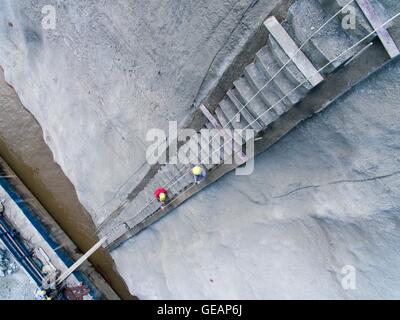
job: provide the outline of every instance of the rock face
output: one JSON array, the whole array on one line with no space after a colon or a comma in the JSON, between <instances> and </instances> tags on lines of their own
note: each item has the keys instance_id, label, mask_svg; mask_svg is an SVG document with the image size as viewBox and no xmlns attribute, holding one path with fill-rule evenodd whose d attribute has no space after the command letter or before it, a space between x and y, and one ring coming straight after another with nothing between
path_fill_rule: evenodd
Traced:
<instances>
[{"instance_id":1,"label":"rock face","mask_svg":"<svg viewBox=\"0 0 400 320\"><path fill-rule=\"evenodd\" d=\"M279 1L261 0L186 1L178 2L174 0L162 1L128 1L124 0L101 2L95 0L79 2L73 0L54 3L56 18L56 29L43 29L42 22L47 22L49 1L41 0L20 1L4 0L0 2L0 65L4 68L7 81L14 86L22 101L42 126L45 139L53 152L56 159L75 186L81 201L97 222L118 205L121 197L140 180L145 170L145 136L148 129L155 128L167 129L169 121L182 121L190 113L192 104L202 90L218 78L241 49L248 38L262 23L265 18Z\"/></svg>"},{"instance_id":2,"label":"rock face","mask_svg":"<svg viewBox=\"0 0 400 320\"><path fill-rule=\"evenodd\" d=\"M255 173L248 177L227 176L113 253L119 269L133 293L145 298L399 298L400 279L397 274L400 264L399 201L399 116L398 101L400 66L394 63L377 75L366 81L328 109L300 126L257 160ZM45 138L58 162L75 186L82 202L97 224L118 204L125 191L139 181L145 165L145 133L152 127L166 128L168 120L182 121L191 110L191 106L219 76L241 48L246 39L262 22L276 2L267 0L219 1L147 1L145 7L141 1L64 1L56 6L57 26L55 30L43 30L41 9L49 2L42 0L19 1L3 0L0 4L0 65L4 67L7 81L15 87L22 101L42 126ZM341 284L343 266L354 266L356 273L356 290L344 290Z\"/></svg>"},{"instance_id":3,"label":"rock face","mask_svg":"<svg viewBox=\"0 0 400 320\"><path fill-rule=\"evenodd\" d=\"M232 174L222 179L147 230L125 244L113 253L119 271L140 298L210 298L214 299L259 298L300 298L332 299L349 298L398 298L400 294L398 272L400 265L400 220L399 216L400 198L400 138L400 112L397 107L399 89L400 63L393 63L376 75L365 81L322 113L305 122L256 160L254 175L247 177L238 177ZM353 266L356 272L356 290L345 290L341 284L347 282L345 276Z\"/></svg>"}]
</instances>

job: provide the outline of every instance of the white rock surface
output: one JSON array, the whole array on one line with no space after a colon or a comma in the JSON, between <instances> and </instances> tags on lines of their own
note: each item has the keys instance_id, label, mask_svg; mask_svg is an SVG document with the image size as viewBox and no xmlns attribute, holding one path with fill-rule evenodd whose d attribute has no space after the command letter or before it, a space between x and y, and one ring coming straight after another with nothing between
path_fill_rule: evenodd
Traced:
<instances>
[{"instance_id":1,"label":"white rock surface","mask_svg":"<svg viewBox=\"0 0 400 320\"><path fill-rule=\"evenodd\" d=\"M369 80L326 111L299 127L257 160L255 173L249 177L227 176L113 253L120 271L133 293L145 298L400 298L400 279L398 272L400 266L399 205L399 114L398 101L400 68L398 64ZM48 32L41 28L41 9L49 0L0 0L0 65L4 67L7 80L15 87L22 101L43 127L45 138L58 162L75 186L82 202L98 224L118 199L106 206L116 194L120 196L141 177L133 175L128 184L123 184L131 174L141 168L144 160L144 136L147 129L155 127L165 128L168 120L182 120L189 111L206 75L220 74L246 38L262 20L274 1L201 1L193 0L182 2L149 0L144 8L142 1L56 1L58 28ZM357 271L357 290L347 291L342 288L340 271L344 265L353 265ZM207 69L221 51L225 59L211 69Z\"/></svg>"},{"instance_id":2,"label":"white rock surface","mask_svg":"<svg viewBox=\"0 0 400 320\"><path fill-rule=\"evenodd\" d=\"M248 177L227 176L124 245L112 253L120 272L129 285L140 298L249 299L285 299L400 298L400 219L399 215L400 201L400 112L398 107L400 64L395 63L363 83L328 109L302 124L268 151L257 158L254 174ZM344 290L341 284L344 275L340 273L346 264L356 267L356 290Z\"/></svg>"},{"instance_id":3,"label":"white rock surface","mask_svg":"<svg viewBox=\"0 0 400 320\"><path fill-rule=\"evenodd\" d=\"M93 217L96 223L101 222L105 216L119 205L120 201L116 196L123 198L141 179L145 162L145 136L148 129L157 128L168 129L168 121L181 121L192 111L191 106L199 91L214 81L241 49L251 33L261 25L263 20L276 4L278 0L212 0L202 1L150 0L145 2L120 0L116 1L62 1L32 0L24 1L0 0L0 66L4 67L6 80L15 88L22 102L35 117L43 128L45 139L52 151L56 160L75 186L80 200ZM42 29L42 8L50 4L56 8L56 30L46 30Z\"/></svg>"}]
</instances>

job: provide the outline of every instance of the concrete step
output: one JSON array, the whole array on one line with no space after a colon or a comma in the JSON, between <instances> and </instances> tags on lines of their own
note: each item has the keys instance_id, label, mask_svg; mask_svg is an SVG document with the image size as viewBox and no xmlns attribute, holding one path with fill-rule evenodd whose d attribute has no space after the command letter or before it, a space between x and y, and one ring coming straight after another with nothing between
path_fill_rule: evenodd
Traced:
<instances>
[{"instance_id":1,"label":"concrete step","mask_svg":"<svg viewBox=\"0 0 400 320\"><path fill-rule=\"evenodd\" d=\"M135 203L136 202L144 204L148 201L149 195L148 197L147 193L143 192L144 190L143 191L139 193L135 199Z\"/></svg>"},{"instance_id":2,"label":"concrete step","mask_svg":"<svg viewBox=\"0 0 400 320\"><path fill-rule=\"evenodd\" d=\"M171 180L173 177L168 174L167 171L167 170L161 172L161 176L166 182L165 187L168 191L170 196L174 195L179 194L179 189L176 185L172 185L173 183Z\"/></svg>"},{"instance_id":3,"label":"concrete step","mask_svg":"<svg viewBox=\"0 0 400 320\"><path fill-rule=\"evenodd\" d=\"M233 145L235 146L235 150L241 150L242 148L242 139L237 137L234 132L230 129L223 129L219 125L220 129L219 134L221 143L221 147L223 147L225 153L228 148L227 148L231 143L230 139L240 139L237 141L233 141ZM242 158L241 161L245 160L244 155L241 153L237 155ZM210 136L215 137L216 134L215 129ZM236 88L233 89L229 91L234 92L235 92ZM239 106L241 104L239 100L235 97L235 99L239 102ZM257 122L255 118L254 124L258 123ZM249 120L251 116L252 116L249 112ZM232 152L231 148L227 151ZM213 138L211 141L215 140ZM249 126L250 130L251 126ZM261 128L261 126L258 127Z\"/></svg>"},{"instance_id":4,"label":"concrete step","mask_svg":"<svg viewBox=\"0 0 400 320\"><path fill-rule=\"evenodd\" d=\"M146 202L151 201L154 197L154 191L159 187L162 186L163 183L159 186L158 183L153 183L155 184L150 184L140 193L143 197L145 203ZM156 179L152 180L155 181L156 181Z\"/></svg>"},{"instance_id":5,"label":"concrete step","mask_svg":"<svg viewBox=\"0 0 400 320\"><path fill-rule=\"evenodd\" d=\"M209 141L207 141L205 137L201 135L202 142L205 144L209 143L211 149L210 152L210 156L214 158L209 159L211 160L210 161L214 162L213 167L223 163L224 157L226 153L226 156L231 157L232 153L232 149L227 147L233 143L227 143L227 139L226 141L225 136L221 131L217 136L213 135L211 135ZM233 135L233 131L229 130L228 129L225 133L228 137ZM219 160L216 159L219 159L220 163L215 163Z\"/></svg>"},{"instance_id":6,"label":"concrete step","mask_svg":"<svg viewBox=\"0 0 400 320\"><path fill-rule=\"evenodd\" d=\"M176 166L177 170L182 174L186 172L188 169L189 171L189 166L185 165L181 163L178 163Z\"/></svg>"},{"instance_id":7,"label":"concrete step","mask_svg":"<svg viewBox=\"0 0 400 320\"><path fill-rule=\"evenodd\" d=\"M218 164L216 156L214 156L214 161L213 158L213 152L221 146L221 139L215 136L214 132L213 134L210 134L209 139L206 139L205 135L201 135L201 142L203 145L207 145L209 146L210 156L210 162L213 163L213 167ZM213 144L215 145L214 150L213 148ZM218 158L221 159L222 159L222 157Z\"/></svg>"},{"instance_id":8,"label":"concrete step","mask_svg":"<svg viewBox=\"0 0 400 320\"><path fill-rule=\"evenodd\" d=\"M278 21L275 16L270 16L264 23L265 26L270 33L270 34L279 45L286 54L288 55L299 70L310 83L314 87L323 81L323 78L316 69L312 63L307 57L281 24ZM270 44L270 48L273 49L271 46Z\"/></svg>"},{"instance_id":9,"label":"concrete step","mask_svg":"<svg viewBox=\"0 0 400 320\"><path fill-rule=\"evenodd\" d=\"M287 96L289 103L293 105L300 101L302 95L298 90L292 91L296 86L283 72L279 72L280 68L279 65L273 56L272 52L269 46L267 45L260 50L256 55L256 60L257 64L261 67L262 72L270 79L275 76L273 81L279 89L279 94L280 98Z\"/></svg>"},{"instance_id":10,"label":"concrete step","mask_svg":"<svg viewBox=\"0 0 400 320\"><path fill-rule=\"evenodd\" d=\"M225 97L221 102L220 100L219 106L227 119L231 120L232 119L231 123L234 129L242 129L248 124L241 114L239 113L238 112L236 107L231 100L227 97ZM238 114L240 118L239 120L241 121L237 121L238 119Z\"/></svg>"},{"instance_id":11,"label":"concrete step","mask_svg":"<svg viewBox=\"0 0 400 320\"><path fill-rule=\"evenodd\" d=\"M199 160L191 150L194 147L192 146L193 142L194 141L190 140L189 141L185 143L182 147L182 152L184 153L188 163L191 165L194 163L198 162L198 160Z\"/></svg>"},{"instance_id":12,"label":"concrete step","mask_svg":"<svg viewBox=\"0 0 400 320\"><path fill-rule=\"evenodd\" d=\"M185 186L179 178L181 177L180 173L176 171L176 168L174 168L174 165L168 165L168 170L165 171L165 173L168 177L171 182L170 185L174 184L173 185L177 191L177 195L178 194L185 188Z\"/></svg>"},{"instance_id":13,"label":"concrete step","mask_svg":"<svg viewBox=\"0 0 400 320\"><path fill-rule=\"evenodd\" d=\"M191 176L191 170L193 166L193 164L183 165L185 164L178 164L177 167L181 174L181 180L186 186L193 182L193 180Z\"/></svg>"},{"instance_id":14,"label":"concrete step","mask_svg":"<svg viewBox=\"0 0 400 320\"><path fill-rule=\"evenodd\" d=\"M180 181L186 186L185 188L187 188L187 186L193 182L193 180L190 173L192 166L188 166L181 164L179 164L178 163L177 168L180 173Z\"/></svg>"},{"instance_id":15,"label":"concrete step","mask_svg":"<svg viewBox=\"0 0 400 320\"><path fill-rule=\"evenodd\" d=\"M196 165L197 164L202 163L202 158L205 157L207 158L206 150L203 150L201 144L201 137L198 133L197 138L198 139L192 139L188 142L188 146L193 150L196 155L192 161L192 165Z\"/></svg>"},{"instance_id":16,"label":"concrete step","mask_svg":"<svg viewBox=\"0 0 400 320\"><path fill-rule=\"evenodd\" d=\"M188 188L189 187L193 184L194 179L191 171L193 167L193 165L189 165L191 166L186 167L185 171L182 174L182 179Z\"/></svg>"},{"instance_id":17,"label":"concrete step","mask_svg":"<svg viewBox=\"0 0 400 320\"><path fill-rule=\"evenodd\" d=\"M188 184L188 182L184 179L183 175L187 172L186 170L183 174L180 170L179 171L177 165L174 165L173 168L173 172L174 174L177 178L177 183L178 185L179 183L181 192L187 188Z\"/></svg>"},{"instance_id":18,"label":"concrete step","mask_svg":"<svg viewBox=\"0 0 400 320\"><path fill-rule=\"evenodd\" d=\"M143 211L138 214L139 216L144 217L151 213L156 211L160 208L161 204L156 200L155 200L150 203L149 203L145 209L143 209ZM153 193L153 199L155 198ZM142 209L144 207L143 205ZM145 203L144 205L146 205ZM153 192L154 194L154 191Z\"/></svg>"},{"instance_id":19,"label":"concrete step","mask_svg":"<svg viewBox=\"0 0 400 320\"><path fill-rule=\"evenodd\" d=\"M215 113L218 120L221 124L223 128L231 129L235 129L234 128L232 124L232 123L234 120L230 122L231 118L229 119L227 118L221 109L220 106L217 106L216 110L215 108Z\"/></svg>"},{"instance_id":20,"label":"concrete step","mask_svg":"<svg viewBox=\"0 0 400 320\"><path fill-rule=\"evenodd\" d=\"M204 149L202 143L201 145L201 141L199 141L199 149L201 150L200 155L200 159L199 163L206 167L209 170L213 168L213 166L211 163L210 156L210 152L208 146Z\"/></svg>"},{"instance_id":21,"label":"concrete step","mask_svg":"<svg viewBox=\"0 0 400 320\"><path fill-rule=\"evenodd\" d=\"M167 172L167 171L164 166L164 168L158 173L158 176L163 183L163 187L167 189L169 193L174 195L179 193L179 191L175 185L173 186L171 186L171 178Z\"/></svg>"},{"instance_id":22,"label":"concrete step","mask_svg":"<svg viewBox=\"0 0 400 320\"><path fill-rule=\"evenodd\" d=\"M134 212L130 212L130 215L128 219L130 219L136 216L137 215L143 214L143 212L150 212L155 208L157 209L158 202L152 199L155 199L154 195L155 187L153 191L149 188L146 188L143 192L143 198L135 203L135 210Z\"/></svg>"},{"instance_id":23,"label":"concrete step","mask_svg":"<svg viewBox=\"0 0 400 320\"><path fill-rule=\"evenodd\" d=\"M252 129L257 133L258 132L262 129L262 126L251 113L240 101L238 97L239 97L239 95L235 88L233 88L227 92L227 96L236 108L237 112L240 112L241 115L246 122L246 126L245 127Z\"/></svg>"},{"instance_id":24,"label":"concrete step","mask_svg":"<svg viewBox=\"0 0 400 320\"><path fill-rule=\"evenodd\" d=\"M248 65L245 69L245 75L250 83L257 92L261 90L260 95L264 101L268 106L269 111L268 111L271 115L275 115L276 118L280 115L289 110L292 105L287 98L280 101L280 96L276 93L281 91L280 90L273 81L268 83L269 80L266 76L257 65L257 62ZM270 108L273 107L273 109Z\"/></svg>"},{"instance_id":25,"label":"concrete step","mask_svg":"<svg viewBox=\"0 0 400 320\"><path fill-rule=\"evenodd\" d=\"M313 87L310 83L297 67L293 61L289 62L290 60L289 56L284 52L280 46L272 36L269 36L268 42L277 61L278 61L280 68L286 65L283 71L290 80L297 85L303 84L299 89L300 92L305 95L309 90L313 88Z\"/></svg>"},{"instance_id":26,"label":"concrete step","mask_svg":"<svg viewBox=\"0 0 400 320\"><path fill-rule=\"evenodd\" d=\"M351 38L347 32L342 28L341 24L338 20L334 19L326 25L314 36L309 40L302 50L318 70L321 68L331 61L332 61L356 43L357 39ZM321 5L318 0L299 0L290 7L286 21L283 25L286 30L299 46L303 45L323 24L331 18L332 14L328 14ZM321 73L328 74L332 72L346 61L357 52L361 48L356 48L340 58L327 67Z\"/></svg>"},{"instance_id":27,"label":"concrete step","mask_svg":"<svg viewBox=\"0 0 400 320\"><path fill-rule=\"evenodd\" d=\"M168 183L168 179L162 174L162 170L160 169L154 177L156 182L157 187L155 189L158 187L161 187L166 188Z\"/></svg>"},{"instance_id":28,"label":"concrete step","mask_svg":"<svg viewBox=\"0 0 400 320\"><path fill-rule=\"evenodd\" d=\"M152 213L160 209L161 205L162 204L158 201L154 201L150 203L146 210L149 213L147 214L144 214L144 210L143 213L141 214L143 217L147 216Z\"/></svg>"},{"instance_id":29,"label":"concrete step","mask_svg":"<svg viewBox=\"0 0 400 320\"><path fill-rule=\"evenodd\" d=\"M151 181L149 183L139 194L134 200L135 202L138 201L140 206L144 205L147 202L153 199L154 197L153 193L158 186L158 183L156 183L157 180L154 176ZM152 189L153 191L151 192L148 190Z\"/></svg>"},{"instance_id":30,"label":"concrete step","mask_svg":"<svg viewBox=\"0 0 400 320\"><path fill-rule=\"evenodd\" d=\"M135 199L135 207L134 212L130 211L128 214L128 216L125 215L125 219L123 220L126 220L133 216L137 214L139 210L141 210L152 198L143 190Z\"/></svg>"},{"instance_id":31,"label":"concrete step","mask_svg":"<svg viewBox=\"0 0 400 320\"><path fill-rule=\"evenodd\" d=\"M210 145L206 139L204 137L205 134L207 134L211 137L216 133L212 132L209 132L201 131L199 135L199 147L201 150L201 163L204 164L207 168L208 169L212 169L211 158L210 160L211 150Z\"/></svg>"},{"instance_id":32,"label":"concrete step","mask_svg":"<svg viewBox=\"0 0 400 320\"><path fill-rule=\"evenodd\" d=\"M261 93L257 94L257 90L254 89L245 76L242 77L235 81L234 84L236 89L239 94L239 98L242 104L247 105L247 107L255 118L259 118L258 122L262 124L263 127L265 127L275 120L275 117L271 116L271 113L266 112L269 107L264 101L261 97ZM252 101L249 103L250 99Z\"/></svg>"},{"instance_id":33,"label":"concrete step","mask_svg":"<svg viewBox=\"0 0 400 320\"><path fill-rule=\"evenodd\" d=\"M240 139L234 135L234 132L229 132L229 137L232 137L232 142L228 142L223 139L221 139L221 149L222 149L224 153L224 154L220 156L222 157L225 155L232 158L233 157L233 153L240 153L244 155L242 146L243 144L242 139ZM239 141L233 140L235 139L239 139Z\"/></svg>"},{"instance_id":34,"label":"concrete step","mask_svg":"<svg viewBox=\"0 0 400 320\"><path fill-rule=\"evenodd\" d=\"M155 193L156 188L158 188L158 185L157 187L149 188L145 188L145 190L143 190L144 201L140 201L140 203L138 207L139 211L141 209L155 198L154 195L154 191Z\"/></svg>"},{"instance_id":35,"label":"concrete step","mask_svg":"<svg viewBox=\"0 0 400 320\"><path fill-rule=\"evenodd\" d=\"M179 193L179 186L176 184L172 186L175 180L175 176L170 172L170 169L168 165L164 167L163 168L160 174L163 176L165 181L167 181L166 188L168 188L176 194Z\"/></svg>"}]
</instances>

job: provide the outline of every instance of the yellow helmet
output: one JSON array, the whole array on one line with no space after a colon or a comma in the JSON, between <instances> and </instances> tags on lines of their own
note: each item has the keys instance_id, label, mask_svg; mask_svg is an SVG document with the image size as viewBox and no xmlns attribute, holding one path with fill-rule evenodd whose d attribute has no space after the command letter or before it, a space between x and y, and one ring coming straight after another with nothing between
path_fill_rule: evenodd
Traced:
<instances>
[{"instance_id":1,"label":"yellow helmet","mask_svg":"<svg viewBox=\"0 0 400 320\"><path fill-rule=\"evenodd\" d=\"M202 167L198 166L196 166L192 169L192 173L196 176L202 175L201 174L203 170Z\"/></svg>"},{"instance_id":2,"label":"yellow helmet","mask_svg":"<svg viewBox=\"0 0 400 320\"><path fill-rule=\"evenodd\" d=\"M160 201L164 202L165 201L167 197L165 193L160 193L159 197Z\"/></svg>"}]
</instances>

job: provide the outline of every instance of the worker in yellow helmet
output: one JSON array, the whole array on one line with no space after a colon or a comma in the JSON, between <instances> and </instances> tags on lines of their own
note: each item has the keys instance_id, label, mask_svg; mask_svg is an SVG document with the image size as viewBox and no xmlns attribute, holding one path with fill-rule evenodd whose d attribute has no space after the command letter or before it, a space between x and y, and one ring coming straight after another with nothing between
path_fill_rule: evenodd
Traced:
<instances>
[{"instance_id":1,"label":"worker in yellow helmet","mask_svg":"<svg viewBox=\"0 0 400 320\"><path fill-rule=\"evenodd\" d=\"M194 178L195 185L196 184L200 184L206 177L206 171L202 166L198 165L194 167L193 167L192 171Z\"/></svg>"},{"instance_id":2,"label":"worker in yellow helmet","mask_svg":"<svg viewBox=\"0 0 400 320\"><path fill-rule=\"evenodd\" d=\"M161 193L159 199L161 203L165 203L166 199L167 199L167 195L165 193Z\"/></svg>"}]
</instances>

